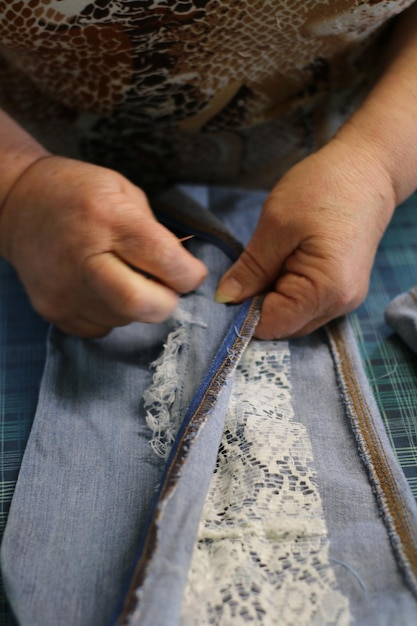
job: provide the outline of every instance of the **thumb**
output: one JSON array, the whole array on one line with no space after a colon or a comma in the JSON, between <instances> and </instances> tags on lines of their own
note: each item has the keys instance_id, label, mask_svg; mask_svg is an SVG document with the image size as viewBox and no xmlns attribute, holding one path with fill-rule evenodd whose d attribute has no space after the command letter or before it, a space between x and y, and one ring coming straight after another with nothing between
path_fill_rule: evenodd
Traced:
<instances>
[{"instance_id":1,"label":"thumb","mask_svg":"<svg viewBox=\"0 0 417 626\"><path fill-rule=\"evenodd\" d=\"M219 282L214 298L218 303L236 303L266 290L268 286L274 284L281 270L283 263L291 251L289 245L279 237L277 229L271 226L271 220L261 219L249 243L236 262L224 275ZM265 224L269 220L269 227Z\"/></svg>"}]
</instances>

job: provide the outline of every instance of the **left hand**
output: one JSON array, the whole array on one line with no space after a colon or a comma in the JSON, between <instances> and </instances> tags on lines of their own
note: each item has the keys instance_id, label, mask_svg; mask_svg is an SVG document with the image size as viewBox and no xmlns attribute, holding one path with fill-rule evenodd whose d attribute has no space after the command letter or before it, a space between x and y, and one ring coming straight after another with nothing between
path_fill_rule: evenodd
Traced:
<instances>
[{"instance_id":1,"label":"left hand","mask_svg":"<svg viewBox=\"0 0 417 626\"><path fill-rule=\"evenodd\" d=\"M256 336L261 339L296 337L310 333L327 322L356 308L366 296L371 270L378 245L395 207L394 191L385 171L371 154L358 154L355 148L335 138L319 151L305 159L291 169L273 189L265 204L257 227L251 240L238 260L228 271L219 283L216 300L220 302L239 302L260 292L267 291Z\"/></svg>"}]
</instances>

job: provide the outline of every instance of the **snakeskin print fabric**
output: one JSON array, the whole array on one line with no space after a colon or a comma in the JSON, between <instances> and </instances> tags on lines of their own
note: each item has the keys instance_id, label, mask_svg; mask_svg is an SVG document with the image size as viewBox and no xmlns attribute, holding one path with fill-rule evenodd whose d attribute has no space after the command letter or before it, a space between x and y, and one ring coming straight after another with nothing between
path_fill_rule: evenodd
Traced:
<instances>
[{"instance_id":1,"label":"snakeskin print fabric","mask_svg":"<svg viewBox=\"0 0 417 626\"><path fill-rule=\"evenodd\" d=\"M289 166L326 141L343 118L352 110L369 82L383 43L384 24L411 4L412 0L9 0L0 0L0 103L54 152L79 156L117 169L146 186L182 180L270 187Z\"/></svg>"}]
</instances>

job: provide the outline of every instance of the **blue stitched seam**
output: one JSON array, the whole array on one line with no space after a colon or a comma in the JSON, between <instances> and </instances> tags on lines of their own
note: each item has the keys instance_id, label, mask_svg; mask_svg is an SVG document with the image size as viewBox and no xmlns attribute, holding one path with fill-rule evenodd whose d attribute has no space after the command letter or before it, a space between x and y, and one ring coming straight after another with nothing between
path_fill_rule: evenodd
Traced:
<instances>
[{"instance_id":1,"label":"blue stitched seam","mask_svg":"<svg viewBox=\"0 0 417 626\"><path fill-rule=\"evenodd\" d=\"M210 365L193 398L187 410L165 466L161 482L148 518L129 578L111 623L115 625L124 623L124 617L130 614L136 606L126 611L122 609L131 599L138 587L132 584L149 538L150 530L157 527L158 514L164 501L181 477L181 472L177 469L172 476L172 471L180 449L182 453L179 468L185 462L192 447L191 442L196 439L210 414L210 410L206 411L196 424L192 434L187 432L215 377L224 370L229 368L216 384L212 399L213 403L223 388L234 369L243 351L251 337L259 315L262 298L259 297L247 300L239 306L239 311L233 320L217 353ZM230 348L237 341L241 342L240 350L231 355ZM241 334L245 324L252 317L249 333ZM140 569L146 568L145 563ZM152 555L152 549L148 562Z\"/></svg>"}]
</instances>

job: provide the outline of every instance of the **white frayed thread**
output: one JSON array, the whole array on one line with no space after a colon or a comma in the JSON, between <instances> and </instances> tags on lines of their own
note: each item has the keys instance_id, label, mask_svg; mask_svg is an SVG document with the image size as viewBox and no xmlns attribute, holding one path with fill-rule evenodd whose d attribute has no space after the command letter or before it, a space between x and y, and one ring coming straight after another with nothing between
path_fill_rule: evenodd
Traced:
<instances>
[{"instance_id":1,"label":"white frayed thread","mask_svg":"<svg viewBox=\"0 0 417 626\"><path fill-rule=\"evenodd\" d=\"M161 354L151 365L155 370L151 384L143 395L146 414L146 422L153 434L150 444L157 456L163 458L167 457L180 425L181 416L172 416L171 409L174 402L179 383L178 372L178 356L187 339L187 330L190 325L196 325L202 328L207 328L207 324L193 319L190 313L179 308L171 318L174 328L169 334Z\"/></svg>"}]
</instances>

